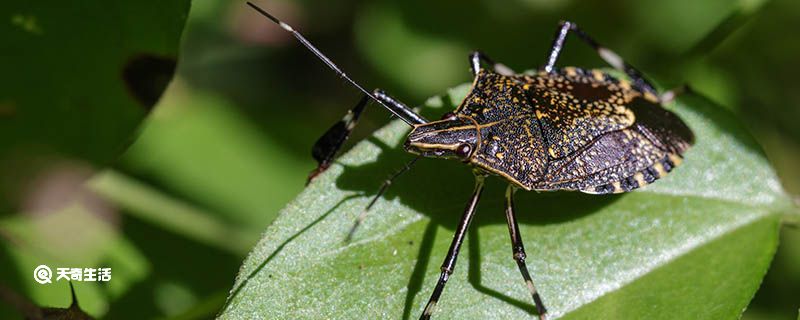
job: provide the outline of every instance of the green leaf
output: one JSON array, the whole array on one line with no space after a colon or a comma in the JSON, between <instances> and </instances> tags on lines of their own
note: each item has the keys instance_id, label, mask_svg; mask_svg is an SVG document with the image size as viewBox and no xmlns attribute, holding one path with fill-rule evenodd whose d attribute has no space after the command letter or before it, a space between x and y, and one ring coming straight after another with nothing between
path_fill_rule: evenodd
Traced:
<instances>
[{"instance_id":1,"label":"green leaf","mask_svg":"<svg viewBox=\"0 0 800 320\"><path fill-rule=\"evenodd\" d=\"M159 98L174 73L179 41L189 7L189 0L175 1L94 1L68 2L4 1L0 5L0 37L3 41L0 65L3 75L0 79L0 211L9 212L15 207L19 193L44 167L67 159L85 161L95 165L106 165L120 154L131 140L136 127Z\"/></svg>"},{"instance_id":2,"label":"green leaf","mask_svg":"<svg viewBox=\"0 0 800 320\"><path fill-rule=\"evenodd\" d=\"M756 144L727 111L698 96L685 96L672 107L695 131L697 143L685 156L684 164L656 183L631 193L614 196L598 196L569 192L519 193L516 203L532 276L553 318L736 319L749 303L768 267L777 244L780 214L792 206ZM344 241L347 232L383 178L410 158L399 146L409 128L397 120L357 145L284 209L243 264L228 303L221 315L222 319L271 318L315 319L384 318L415 318L420 314L438 277L440 265L473 184L468 168L455 161L424 160L395 182L388 194L379 200L350 244ZM533 317L533 305L513 259L503 209L504 181L490 179L457 265L434 315L438 319L524 319ZM449 98L429 100L426 110L439 115L452 107L466 94L467 85L450 91Z\"/></svg>"}]
</instances>

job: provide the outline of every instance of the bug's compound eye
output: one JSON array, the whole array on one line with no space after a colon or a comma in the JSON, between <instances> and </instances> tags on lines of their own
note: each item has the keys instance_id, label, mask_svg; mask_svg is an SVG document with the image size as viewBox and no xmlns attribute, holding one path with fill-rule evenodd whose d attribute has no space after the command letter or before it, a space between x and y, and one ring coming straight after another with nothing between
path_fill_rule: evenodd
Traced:
<instances>
[{"instance_id":1,"label":"bug's compound eye","mask_svg":"<svg viewBox=\"0 0 800 320\"><path fill-rule=\"evenodd\" d=\"M469 144L463 143L465 144L460 144L456 149L455 151L456 155L463 159L467 159L470 155L472 150L472 148Z\"/></svg>"},{"instance_id":2,"label":"bug's compound eye","mask_svg":"<svg viewBox=\"0 0 800 320\"><path fill-rule=\"evenodd\" d=\"M441 120L456 120L457 118L456 114L452 112L447 112L442 116Z\"/></svg>"}]
</instances>

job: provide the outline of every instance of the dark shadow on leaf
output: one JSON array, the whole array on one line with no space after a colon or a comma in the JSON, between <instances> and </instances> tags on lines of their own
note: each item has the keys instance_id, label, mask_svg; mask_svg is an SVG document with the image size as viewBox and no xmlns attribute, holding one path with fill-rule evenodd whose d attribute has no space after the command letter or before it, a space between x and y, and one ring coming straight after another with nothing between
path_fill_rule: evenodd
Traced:
<instances>
[{"instance_id":1,"label":"dark shadow on leaf","mask_svg":"<svg viewBox=\"0 0 800 320\"><path fill-rule=\"evenodd\" d=\"M420 292L424 283L425 274L429 263L436 232L436 224L429 222L427 225L423 234L415 266L409 279L405 301L403 315L402 319L410 319L411 312L413 308L413 301L416 296L416 294Z\"/></svg>"},{"instance_id":2,"label":"dark shadow on leaf","mask_svg":"<svg viewBox=\"0 0 800 320\"><path fill-rule=\"evenodd\" d=\"M476 228L471 228L468 235L469 257L468 280L476 290L482 293L496 298L520 309L532 315L536 315L533 303L527 303L523 301L506 296L500 292L483 285L481 281L481 269L480 238ZM509 262L514 263L511 252L509 243ZM522 277L520 274L520 283L522 288Z\"/></svg>"},{"instance_id":3,"label":"dark shadow on leaf","mask_svg":"<svg viewBox=\"0 0 800 320\"><path fill-rule=\"evenodd\" d=\"M285 246L304 233L323 220L345 202L351 199L361 196L360 194L353 194L342 199L327 211L323 214L290 237L288 238L276 248L274 252L271 254L263 261L251 272L247 276L232 292L228 297L218 314L218 317L224 312L239 293L248 283L253 278L279 253L283 250Z\"/></svg>"}]
</instances>

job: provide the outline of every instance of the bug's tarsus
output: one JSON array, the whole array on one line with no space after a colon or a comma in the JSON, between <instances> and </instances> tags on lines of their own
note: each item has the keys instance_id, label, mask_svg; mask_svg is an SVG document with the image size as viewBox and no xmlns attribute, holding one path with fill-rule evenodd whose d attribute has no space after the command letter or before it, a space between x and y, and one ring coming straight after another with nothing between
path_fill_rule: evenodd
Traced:
<instances>
[{"instance_id":1,"label":"bug's tarsus","mask_svg":"<svg viewBox=\"0 0 800 320\"><path fill-rule=\"evenodd\" d=\"M561 21L557 29L547 61L543 69L549 73L554 72L555 66L568 34L571 32L575 33L581 40L593 48L603 60L616 69L625 72L631 79L635 87L643 92L650 93L657 96L658 94L653 85L635 68L624 61L619 55L607 48L601 45L590 36L578 27L575 23L568 21Z\"/></svg>"},{"instance_id":2,"label":"bug's tarsus","mask_svg":"<svg viewBox=\"0 0 800 320\"><path fill-rule=\"evenodd\" d=\"M538 292L535 287L525 262L526 255L521 235L516 218L513 197L514 193L517 191L517 187L509 184L506 193L505 211L508 224L509 234L511 239L513 258L516 262L533 299L540 320L545 320L547 311Z\"/></svg>"},{"instance_id":3,"label":"bug's tarsus","mask_svg":"<svg viewBox=\"0 0 800 320\"><path fill-rule=\"evenodd\" d=\"M422 118L409 108L403 112L396 112L396 108L387 105L368 91L362 86L348 76L334 63L301 34L289 25L270 14L265 10L250 2L246 4L273 22L277 24L283 29L290 33L302 44L318 58L323 62L340 77L369 97L379 102L388 110L408 124L411 125L421 123ZM416 117L410 116L411 115L416 115Z\"/></svg>"},{"instance_id":4,"label":"bug's tarsus","mask_svg":"<svg viewBox=\"0 0 800 320\"><path fill-rule=\"evenodd\" d=\"M384 180L379 188L377 193L373 196L371 200L361 213L359 215L347 235L345 242L350 242L358 227L362 224L365 219L367 214L371 209L377 201L388 189L392 184L394 180L404 173L411 169L411 168L422 156L418 156L408 162L402 167L393 173L388 179Z\"/></svg>"},{"instance_id":5,"label":"bug's tarsus","mask_svg":"<svg viewBox=\"0 0 800 320\"><path fill-rule=\"evenodd\" d=\"M468 229L476 210L477 205L483 190L484 185L485 173L475 171L475 187L470 199L464 211L464 213L455 231L450 247L441 267L441 273L439 279L427 304L419 319L429 319L437 304L441 294L450 276L453 272L460 249Z\"/></svg>"},{"instance_id":6,"label":"bug's tarsus","mask_svg":"<svg viewBox=\"0 0 800 320\"><path fill-rule=\"evenodd\" d=\"M500 74L509 76L517 73L512 69L505 65L501 63L497 63L492 59L482 52L478 51L473 51L469 57L471 70L473 75L477 75L481 67L481 63L484 63L492 67L494 71Z\"/></svg>"}]
</instances>

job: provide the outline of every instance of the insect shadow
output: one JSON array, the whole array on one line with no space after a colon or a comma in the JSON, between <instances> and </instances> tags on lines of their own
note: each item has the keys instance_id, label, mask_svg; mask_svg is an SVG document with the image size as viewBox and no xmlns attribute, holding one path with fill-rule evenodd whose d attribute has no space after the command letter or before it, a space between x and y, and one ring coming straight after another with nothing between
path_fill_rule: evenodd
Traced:
<instances>
[{"instance_id":1,"label":"insect shadow","mask_svg":"<svg viewBox=\"0 0 800 320\"><path fill-rule=\"evenodd\" d=\"M413 168L395 180L382 198L387 200L398 199L405 205L429 217L430 221L422 236L417 259L408 284L403 319L408 319L415 308L412 301L423 288L424 277L430 263L439 263L445 252L432 252L438 225L450 230L455 229L474 185L474 177L465 165L452 161L443 161L436 159L420 159ZM517 192L516 202L518 222L524 225L546 225L567 222L590 214L612 203L624 195L600 196L561 191L541 193L533 192ZM533 315L535 309L532 303L507 296L482 284L477 229L486 225L507 224L504 212L504 194L507 182L498 177L489 177L467 239L469 247L468 280L476 290L519 308ZM339 189L357 191L367 197L374 196L382 181L414 157L399 147L392 147L371 136L368 140L382 150L376 162L357 166L347 166L335 183ZM446 105L442 108L422 110L432 118L437 118L435 114L453 110L456 106ZM371 216L391 213L372 209L366 219ZM513 265L511 245L509 241L507 263ZM536 240L522 236L533 245ZM452 100L445 97L444 101Z\"/></svg>"}]
</instances>

